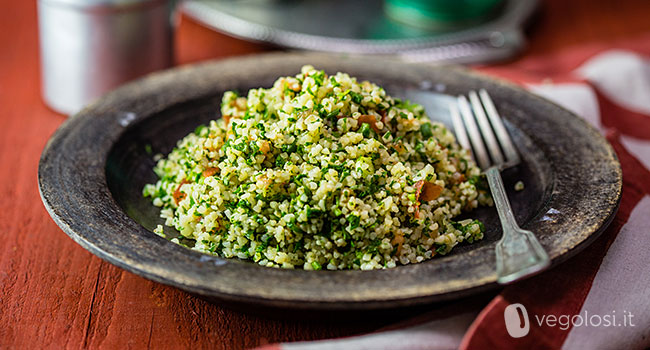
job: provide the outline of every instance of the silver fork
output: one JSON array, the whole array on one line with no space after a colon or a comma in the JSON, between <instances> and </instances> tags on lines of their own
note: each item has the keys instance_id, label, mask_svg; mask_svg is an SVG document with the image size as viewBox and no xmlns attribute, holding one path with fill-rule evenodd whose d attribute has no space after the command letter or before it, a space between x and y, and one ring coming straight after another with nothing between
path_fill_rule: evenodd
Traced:
<instances>
[{"instance_id":1,"label":"silver fork","mask_svg":"<svg viewBox=\"0 0 650 350\"><path fill-rule=\"evenodd\" d=\"M540 271L549 266L550 262L548 255L532 232L520 228L515 219L506 194L500 174L501 170L518 165L521 160L511 139L487 91L481 89L478 94L474 91L468 92L469 100L464 96L459 96L455 102L450 104L450 110L455 131L459 144L464 148L473 150L472 155L486 175L502 226L503 234L496 247L497 282L501 284L507 284Z\"/></svg>"}]
</instances>

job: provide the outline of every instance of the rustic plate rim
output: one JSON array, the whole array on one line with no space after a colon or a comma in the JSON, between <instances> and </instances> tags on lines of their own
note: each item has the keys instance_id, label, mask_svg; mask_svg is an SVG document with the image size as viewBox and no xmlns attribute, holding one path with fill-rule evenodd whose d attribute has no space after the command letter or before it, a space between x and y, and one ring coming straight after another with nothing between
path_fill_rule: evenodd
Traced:
<instances>
[{"instance_id":1,"label":"rustic plate rim","mask_svg":"<svg viewBox=\"0 0 650 350\"><path fill-rule=\"evenodd\" d=\"M98 100L65 122L48 141L41 156L38 174L39 192L47 210L59 227L76 242L99 257L127 270L155 281L174 286L208 297L214 297L227 301L296 308L325 309L341 308L372 309L403 306L452 299L496 287L495 278L491 277L466 286L460 289L432 295L425 294L400 298L392 297L384 300L380 297L355 299L315 299L308 296L304 299L286 298L271 294L262 295L233 293L226 293L209 286L199 286L188 283L183 278L158 271L150 264L144 264L125 256L106 251L96 245L77 229L72 228L69 223L71 219L62 212L60 198L53 198L53 184L50 173L45 170L52 166L51 159L54 146L75 135L70 133L71 129L89 121L89 115L118 99L126 92L136 91L155 80L183 72L187 74L216 66L235 65L242 62L293 59L308 61L333 57L344 60L355 60L353 56L347 56L320 54L294 54L272 53L261 55L256 55L181 67L153 74L123 87ZM611 221L617 211L621 196L622 180L620 165L611 146L591 125L555 104L509 83L480 75L462 68L446 68L451 72L495 84L537 100L541 103L552 105L575 117L582 127L595 136L593 142L606 149L611 157L609 161L615 173L613 200L604 212L606 214L591 228L592 232L576 245L567 249L552 259L555 265L578 253L598 237ZM424 68L417 64L418 69L441 69L439 68Z\"/></svg>"}]
</instances>

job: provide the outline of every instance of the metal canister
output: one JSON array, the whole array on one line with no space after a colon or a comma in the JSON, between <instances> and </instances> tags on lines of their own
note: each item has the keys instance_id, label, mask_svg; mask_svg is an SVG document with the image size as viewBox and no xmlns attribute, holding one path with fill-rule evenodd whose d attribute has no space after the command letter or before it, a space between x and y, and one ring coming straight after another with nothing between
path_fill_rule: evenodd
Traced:
<instances>
[{"instance_id":1,"label":"metal canister","mask_svg":"<svg viewBox=\"0 0 650 350\"><path fill-rule=\"evenodd\" d=\"M147 73L171 66L173 57L171 14L171 2L167 0L38 0L38 9L42 78L42 94L45 101L52 109L65 114L74 114L86 104L122 83Z\"/></svg>"}]
</instances>

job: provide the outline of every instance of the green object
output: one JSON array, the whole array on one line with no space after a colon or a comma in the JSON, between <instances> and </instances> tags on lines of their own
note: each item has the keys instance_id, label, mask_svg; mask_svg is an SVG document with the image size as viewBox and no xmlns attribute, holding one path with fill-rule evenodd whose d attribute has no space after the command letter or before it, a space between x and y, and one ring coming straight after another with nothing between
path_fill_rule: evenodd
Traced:
<instances>
[{"instance_id":1,"label":"green object","mask_svg":"<svg viewBox=\"0 0 650 350\"><path fill-rule=\"evenodd\" d=\"M398 0L385 0L385 10L388 16L397 21L414 26L420 27L433 28L446 27L480 21L492 15L503 0Z\"/></svg>"},{"instance_id":2,"label":"green object","mask_svg":"<svg viewBox=\"0 0 650 350\"><path fill-rule=\"evenodd\" d=\"M431 129L431 124L429 123L425 123L421 125L420 130L421 133L424 139L427 139L434 135Z\"/></svg>"}]
</instances>

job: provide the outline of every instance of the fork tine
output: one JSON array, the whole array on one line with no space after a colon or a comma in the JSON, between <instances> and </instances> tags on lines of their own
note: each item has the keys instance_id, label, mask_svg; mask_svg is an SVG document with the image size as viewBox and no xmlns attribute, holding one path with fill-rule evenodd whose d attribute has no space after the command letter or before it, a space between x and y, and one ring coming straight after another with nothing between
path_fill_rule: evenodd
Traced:
<instances>
[{"instance_id":1,"label":"fork tine","mask_svg":"<svg viewBox=\"0 0 650 350\"><path fill-rule=\"evenodd\" d=\"M475 121L468 101L465 96L458 96L458 107L466 126L469 138L473 147L475 157L479 165L482 169L486 169L490 166L490 161L482 139Z\"/></svg>"},{"instance_id":2,"label":"fork tine","mask_svg":"<svg viewBox=\"0 0 650 350\"><path fill-rule=\"evenodd\" d=\"M467 131L466 131L458 109L457 101L450 102L449 107L452 119L452 121L457 140L461 146L466 149L471 151L471 147L469 141L467 137Z\"/></svg>"},{"instance_id":3,"label":"fork tine","mask_svg":"<svg viewBox=\"0 0 650 350\"><path fill-rule=\"evenodd\" d=\"M504 164L504 158L491 127L479 98L475 91L469 91L469 98L475 115L478 122L479 130L483 137L487 146L490 155L494 163L499 166Z\"/></svg>"},{"instance_id":4,"label":"fork tine","mask_svg":"<svg viewBox=\"0 0 650 350\"><path fill-rule=\"evenodd\" d=\"M520 159L515 147L506 129L505 128L500 116L496 109L492 100L485 89L481 89L479 92L480 97L488 116L506 156L508 162L512 164L516 164L520 162Z\"/></svg>"}]
</instances>

